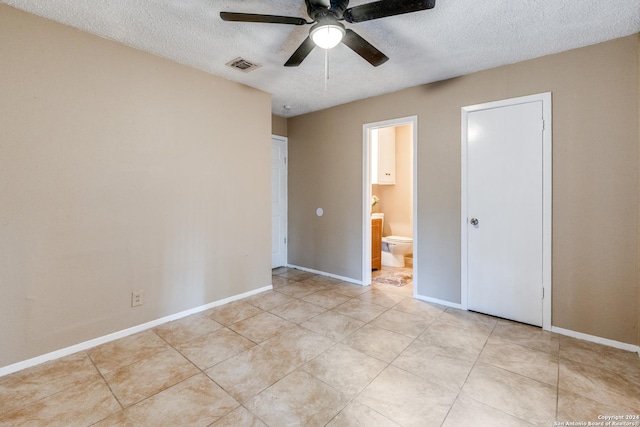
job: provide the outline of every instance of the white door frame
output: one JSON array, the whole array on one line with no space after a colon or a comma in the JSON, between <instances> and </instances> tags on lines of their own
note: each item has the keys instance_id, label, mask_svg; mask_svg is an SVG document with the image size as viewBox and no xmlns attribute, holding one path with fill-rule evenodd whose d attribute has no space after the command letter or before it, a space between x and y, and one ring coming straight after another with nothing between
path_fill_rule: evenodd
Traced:
<instances>
[{"instance_id":1,"label":"white door frame","mask_svg":"<svg viewBox=\"0 0 640 427\"><path fill-rule=\"evenodd\" d=\"M544 122L543 133L543 167L543 213L542 217L543 223L542 231L543 235L543 241L542 245L543 251L542 261L543 265L543 309L542 329L551 330L552 296L552 276L551 272L552 254L552 111L551 92L544 93L463 107L461 113L462 117L461 124L461 249L461 305L463 309L468 310L468 264L467 241L468 237L467 186L467 125L468 113L476 111L504 107L542 100L543 109L542 118Z\"/></svg>"},{"instance_id":2,"label":"white door frame","mask_svg":"<svg viewBox=\"0 0 640 427\"><path fill-rule=\"evenodd\" d=\"M415 297L417 288L416 284L418 280L417 275L417 267L415 263L418 251L418 243L417 190L417 174L418 170L417 165L418 154L417 150L418 144L418 116L409 116L406 117L364 124L363 127L363 166L362 213L363 211L362 222L363 247L362 256L362 285L366 286L371 285L371 178L370 157L371 153L370 134L372 130L379 128L392 127L412 124L413 152L413 187L412 191L413 205L413 257L414 261L413 268L413 280L414 284L413 291Z\"/></svg>"},{"instance_id":3,"label":"white door frame","mask_svg":"<svg viewBox=\"0 0 640 427\"><path fill-rule=\"evenodd\" d=\"M284 148L285 164L284 168L285 172L285 197L284 206L285 228L285 242L283 251L285 260L285 266L288 265L288 180L288 138L286 137L276 135L272 135L271 139L273 145L273 139L284 143ZM273 191L273 188L270 190Z\"/></svg>"}]
</instances>

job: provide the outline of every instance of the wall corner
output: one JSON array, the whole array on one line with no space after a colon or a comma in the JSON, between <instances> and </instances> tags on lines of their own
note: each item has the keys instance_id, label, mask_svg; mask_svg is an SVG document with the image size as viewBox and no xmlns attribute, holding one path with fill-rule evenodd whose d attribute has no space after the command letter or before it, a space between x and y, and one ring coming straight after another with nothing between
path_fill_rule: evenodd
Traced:
<instances>
[{"instance_id":1,"label":"wall corner","mask_svg":"<svg viewBox=\"0 0 640 427\"><path fill-rule=\"evenodd\" d=\"M288 119L274 114L272 114L272 134L285 137L288 137Z\"/></svg>"}]
</instances>

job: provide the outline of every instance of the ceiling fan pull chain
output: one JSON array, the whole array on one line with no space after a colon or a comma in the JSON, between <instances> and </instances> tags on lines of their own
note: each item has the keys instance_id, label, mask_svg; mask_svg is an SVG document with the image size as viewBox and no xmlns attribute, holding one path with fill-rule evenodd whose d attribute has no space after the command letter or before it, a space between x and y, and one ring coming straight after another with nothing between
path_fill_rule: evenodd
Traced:
<instances>
[{"instance_id":1,"label":"ceiling fan pull chain","mask_svg":"<svg viewBox=\"0 0 640 427\"><path fill-rule=\"evenodd\" d=\"M330 50L326 49L325 50L325 74L324 85L324 89L325 93L327 91L329 76L329 71L328 52Z\"/></svg>"}]
</instances>

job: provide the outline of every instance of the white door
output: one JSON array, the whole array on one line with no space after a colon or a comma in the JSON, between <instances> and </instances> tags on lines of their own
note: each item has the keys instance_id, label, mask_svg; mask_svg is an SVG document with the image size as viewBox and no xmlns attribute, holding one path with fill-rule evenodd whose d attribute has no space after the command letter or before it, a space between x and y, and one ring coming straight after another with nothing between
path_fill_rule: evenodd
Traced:
<instances>
[{"instance_id":1,"label":"white door","mask_svg":"<svg viewBox=\"0 0 640 427\"><path fill-rule=\"evenodd\" d=\"M466 232L468 309L542 327L543 319L543 136L544 124L542 99L528 102L519 101L515 104L468 111L466 115Z\"/></svg>"},{"instance_id":2,"label":"white door","mask_svg":"<svg viewBox=\"0 0 640 427\"><path fill-rule=\"evenodd\" d=\"M271 176L272 214L272 268L283 266L287 265L287 157L287 138L272 136Z\"/></svg>"}]
</instances>

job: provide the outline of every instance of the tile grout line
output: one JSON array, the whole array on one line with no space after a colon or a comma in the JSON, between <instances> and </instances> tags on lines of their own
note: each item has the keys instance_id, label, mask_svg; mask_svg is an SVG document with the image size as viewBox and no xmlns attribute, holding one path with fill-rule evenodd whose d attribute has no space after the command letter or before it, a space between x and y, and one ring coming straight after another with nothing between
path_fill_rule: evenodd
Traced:
<instances>
[{"instance_id":1,"label":"tile grout line","mask_svg":"<svg viewBox=\"0 0 640 427\"><path fill-rule=\"evenodd\" d=\"M289 373L282 378L267 386L254 395L250 400L254 398L278 382L295 372L301 369L302 366L308 362L305 362L295 367L293 371ZM266 425L268 425L268 423L250 410L250 409L245 406L246 401L245 403L238 402L240 407L241 406L255 417L265 424ZM280 332L266 340L260 343L256 343L243 335L236 331L233 331L243 337L248 339L256 345L253 347L262 345L265 342L278 335L282 334L282 332ZM290 321L289 320L279 316L276 314L272 313L268 310L265 310L253 304L250 303L252 302L247 301L246 303L262 310L273 315L283 319L284 320ZM315 305L315 304L305 301L300 297L289 295L279 292L280 294L285 295L295 300L306 302ZM290 323L292 323L298 327L302 328L310 332L311 333L316 334L316 332L309 330L306 328L297 323L293 322ZM334 341L331 347L328 348L324 351L318 355L316 357L320 356L319 355L324 353L339 343ZM293 301L290 301L273 307L269 310L272 310L278 307L288 304L289 303ZM210 379L215 383L223 390L228 394L229 394L221 385L216 383L214 379ZM320 315L324 313L324 312L305 320L306 321L307 321ZM330 310L332 309L326 309L325 307L317 306L325 309L325 312ZM316 292L312 292L311 294L319 292L321 292L321 290L320 290ZM215 366L219 363L221 363L224 361L221 361L214 365L212 366ZM303 279L302 281L299 281L296 283L300 283L304 281ZM294 286L293 284L291 285L286 285L289 286ZM272 291L277 292L277 289ZM247 319L243 319L238 322L242 321ZM256 316L251 316L248 318L254 317ZM231 325L228 325L224 327L227 327ZM224 416L228 415L229 414L225 414ZM322 336L323 335L318 334L320 336ZM233 409L237 409L237 407ZM206 376L209 378L211 377ZM326 384L329 386L331 385ZM232 412L231 410L229 413Z\"/></svg>"},{"instance_id":2,"label":"tile grout line","mask_svg":"<svg viewBox=\"0 0 640 427\"><path fill-rule=\"evenodd\" d=\"M341 342L351 334L350 334L345 337L339 342L366 356L373 358L386 364L386 366L376 375L349 400L345 406L339 411L336 414L325 426L335 419L346 407L357 399L361 393L379 377L385 370L389 368L396 359L414 342L418 339L417 337L413 338L413 339L391 362L387 362L378 358L374 356L369 355L351 347ZM391 307L385 307L386 309L384 312L364 324L361 328L373 321L382 315L395 307L400 304L403 300L398 302L398 303ZM360 403L381 416L397 424L394 420L381 413L374 408L372 408L364 403ZM394 367L402 370L412 375L415 375L401 368L399 368L394 365ZM321 380L314 376L317 379L325 383ZM326 384L332 387L333 388L330 384ZM429 328L427 327L425 330ZM356 331L352 332L355 333Z\"/></svg>"},{"instance_id":3,"label":"tile grout line","mask_svg":"<svg viewBox=\"0 0 640 427\"><path fill-rule=\"evenodd\" d=\"M348 406L357 399L358 396L372 383L390 366L391 366L391 362L387 362L362 352L360 350L354 349L346 344L342 343L342 341L368 324L372 321L376 319L381 315L385 313L392 308L386 308L388 309L368 322L362 322L365 323L361 327L344 337L339 341L335 344L342 344L347 346L357 352L380 361L387 365L376 375L350 399L348 401L325 425L326 426L332 421ZM395 423L395 421L377 411L377 410L365 404L360 403L385 418ZM331 387L335 389L336 388L320 379L314 376L315 378ZM359 297L355 297L351 299L355 299ZM340 392L340 390L336 389Z\"/></svg>"},{"instance_id":4,"label":"tile grout line","mask_svg":"<svg viewBox=\"0 0 640 427\"><path fill-rule=\"evenodd\" d=\"M467 397L474 401L486 406L515 418L528 424L532 424L530 421L524 420L513 414L507 412L499 408L493 406L484 402L479 401L472 397ZM549 384L543 382L526 376L516 372L513 372L507 369L487 363L487 365L505 372L527 379L534 381L540 384L549 386ZM480 357L489 340L493 334L494 330L498 323L496 323L484 344L483 349L479 352L478 357L465 381L465 385L468 379L468 378L475 367L480 360ZM557 411L557 402L558 396L556 391L556 413Z\"/></svg>"},{"instance_id":5,"label":"tile grout line","mask_svg":"<svg viewBox=\"0 0 640 427\"><path fill-rule=\"evenodd\" d=\"M360 327L343 337L338 341L334 341L333 345L321 353L315 356L312 360L327 352L339 344L347 345L350 348L359 353L385 363L385 367L365 385L337 411L337 413L324 425L328 425L331 422L364 391L374 380L392 364L387 362L366 354L343 343L344 339L355 333L360 329L390 310L401 302L396 303L393 307L386 307L373 303L369 303L370 304L385 308L385 310L377 316L367 322L363 322L359 319L352 317L347 314L334 311L335 308L350 301L357 300L367 303L368 302L358 298L363 294L371 291L368 290L356 296L349 296L341 294L348 297L348 300L329 309L326 311L332 311L337 314L342 314L352 319L364 323ZM344 393L342 391L311 374L312 377L340 393ZM366 406L386 419L390 419L376 410L366 405L363 406ZM302 367L310 361L307 361L295 369L300 371ZM319 314L313 317L314 318L321 315ZM314 331L309 332L316 333Z\"/></svg>"},{"instance_id":6,"label":"tile grout line","mask_svg":"<svg viewBox=\"0 0 640 427\"><path fill-rule=\"evenodd\" d=\"M84 352L102 379L112 395L120 407L126 418L126 413L124 413L124 409L125 409L122 403L113 390L111 386L104 376L102 372L100 371L95 363L95 362L88 353L89 352L85 351ZM101 420L98 420L95 424L102 421L107 418L115 414L114 412L114 414L110 414L106 417Z\"/></svg>"},{"instance_id":7,"label":"tile grout line","mask_svg":"<svg viewBox=\"0 0 640 427\"><path fill-rule=\"evenodd\" d=\"M212 378L207 375L204 370L199 367L193 362L177 348L170 343L158 334L152 329L152 332L156 333L157 336L164 341L179 354L196 368L198 372L193 375L188 377L157 392L149 396L142 400L129 406L131 407L149 399L161 393L198 375L203 374L207 379L211 381L228 395L235 401L240 405L236 407L226 413L211 423L212 424L216 422L225 416L232 412L243 404L239 402L231 395L219 384ZM208 334L205 334L184 342L186 343L192 341L203 336ZM221 324L224 329L226 326Z\"/></svg>"},{"instance_id":8,"label":"tile grout line","mask_svg":"<svg viewBox=\"0 0 640 427\"><path fill-rule=\"evenodd\" d=\"M90 378L85 378L78 383L64 387L54 392L41 397L29 403L0 414L0 419L5 418L11 414L19 411L24 410L46 399L48 399L59 394L80 386L85 386L91 382ZM114 397L117 403L122 408L121 404L117 398L113 393L109 385L95 365L93 361L85 349L83 350L72 354L77 355L83 354L89 360L91 364L105 383ZM113 415L114 414L110 414L106 417ZM101 419L96 422L102 421ZM49 362L55 362L55 360Z\"/></svg>"},{"instance_id":9,"label":"tile grout line","mask_svg":"<svg viewBox=\"0 0 640 427\"><path fill-rule=\"evenodd\" d=\"M459 390L448 411L441 424L443 425L451 412L451 410L455 404L458 400L467 382L478 362L483 351L497 324L497 321L493 326L482 347L478 353L476 358L473 364ZM445 312L449 310L448 308Z\"/></svg>"}]
</instances>

